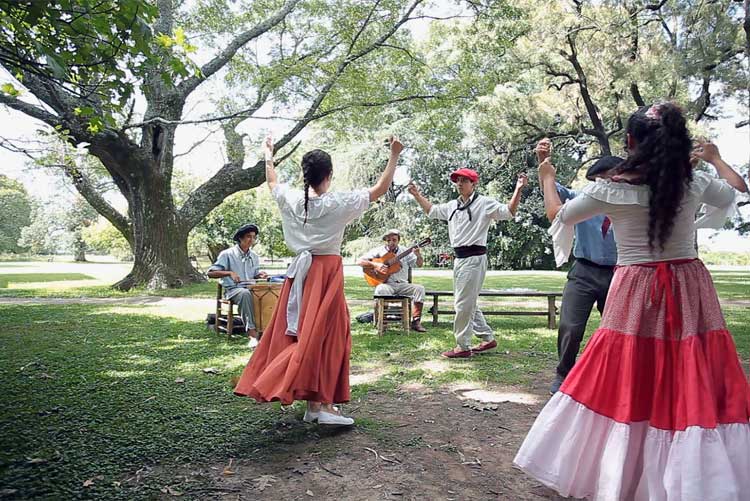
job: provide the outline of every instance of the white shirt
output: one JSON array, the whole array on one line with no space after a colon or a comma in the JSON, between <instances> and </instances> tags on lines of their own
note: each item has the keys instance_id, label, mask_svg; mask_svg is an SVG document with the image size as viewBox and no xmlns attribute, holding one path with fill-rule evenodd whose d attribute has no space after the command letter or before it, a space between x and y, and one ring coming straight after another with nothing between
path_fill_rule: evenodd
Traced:
<instances>
[{"instance_id":1,"label":"white shirt","mask_svg":"<svg viewBox=\"0 0 750 501\"><path fill-rule=\"evenodd\" d=\"M715 178L701 171L695 171L690 185L686 191L675 218L672 233L664 244L664 250L656 241L653 250L648 246L649 190L648 185L637 185L600 179L584 188L580 196L566 202L559 211L549 231L552 235L558 266L565 262L570 251L568 240L572 243L573 225L597 214L605 214L610 218L617 246L618 264L624 265L657 261L694 258L698 256L695 246L695 229L706 227L720 228L735 209L735 191L725 180ZM703 203L710 207L705 215L696 222L695 215Z\"/></svg>"},{"instance_id":2,"label":"white shirt","mask_svg":"<svg viewBox=\"0 0 750 501\"><path fill-rule=\"evenodd\" d=\"M408 283L408 270L417 266L417 256L412 252L400 260L402 266L399 271L390 275L386 281L386 283ZM367 260L371 260L375 258L379 258L391 251L384 245L371 250L362 257ZM397 255L406 249L398 247L393 253Z\"/></svg>"},{"instance_id":3,"label":"white shirt","mask_svg":"<svg viewBox=\"0 0 750 501\"><path fill-rule=\"evenodd\" d=\"M501 203L491 198L479 194L476 200L465 210L457 211L458 201L454 200L441 204L433 204L428 216L430 218L448 221L449 238L452 248L473 245L486 246L489 226L494 221L509 220L513 217L507 205ZM471 220L469 220L469 209L471 213Z\"/></svg>"},{"instance_id":4,"label":"white shirt","mask_svg":"<svg viewBox=\"0 0 750 501\"><path fill-rule=\"evenodd\" d=\"M327 192L318 197L314 196L308 199L307 219L305 223L305 195L302 190L292 189L286 184L277 184L272 193L281 211L283 233L287 246L297 254L287 270L287 277L294 278L287 305L287 335L296 336L303 297L304 284L314 255L340 255L344 232L346 225L362 215L369 206L369 191L365 189L352 192Z\"/></svg>"},{"instance_id":5,"label":"white shirt","mask_svg":"<svg viewBox=\"0 0 750 501\"><path fill-rule=\"evenodd\" d=\"M281 211L283 233L286 244L296 254L306 250L315 255L340 255L345 227L364 213L369 205L369 191L365 189L351 192L327 192L316 198L311 189L308 204L307 222L305 225L304 194L302 190L290 188L288 184L277 184L272 193Z\"/></svg>"}]
</instances>

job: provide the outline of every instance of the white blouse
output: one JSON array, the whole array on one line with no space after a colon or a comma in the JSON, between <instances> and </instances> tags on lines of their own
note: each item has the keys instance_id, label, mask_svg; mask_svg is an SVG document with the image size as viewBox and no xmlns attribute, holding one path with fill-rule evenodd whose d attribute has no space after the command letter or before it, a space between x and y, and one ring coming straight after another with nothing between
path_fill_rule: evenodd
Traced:
<instances>
[{"instance_id":1,"label":"white blouse","mask_svg":"<svg viewBox=\"0 0 750 501\"><path fill-rule=\"evenodd\" d=\"M312 255L340 255L345 227L364 213L369 205L369 191L365 189L352 192L327 192L319 196L311 196L308 201L307 219L305 223L305 195L302 190L292 189L286 184L277 184L272 193L281 211L283 234L287 245L296 255L286 272L287 277L294 278L287 306L287 335L296 336L297 332L305 280L312 262Z\"/></svg>"},{"instance_id":2,"label":"white blouse","mask_svg":"<svg viewBox=\"0 0 750 501\"><path fill-rule=\"evenodd\" d=\"M695 230L699 228L721 228L736 210L735 191L725 180L715 178L701 171L694 171L693 180L685 194L675 217L672 233L664 245L663 251L658 243L650 250L648 243L649 202L649 187L602 179L598 179L584 188L580 196L566 202L561 208L548 231L552 236L557 266L561 266L568 258L572 247L575 224L598 214L605 214L610 218L617 246L618 264L622 265L698 257L695 245ZM696 221L696 214L703 203L706 207L704 214Z\"/></svg>"},{"instance_id":3,"label":"white blouse","mask_svg":"<svg viewBox=\"0 0 750 501\"><path fill-rule=\"evenodd\" d=\"M476 200L465 210L457 210L458 201L454 200L441 204L433 204L428 216L430 218L448 221L449 238L452 247L475 245L486 246L489 226L493 221L508 220L513 217L507 205L501 203L487 196L478 195ZM471 219L468 217L471 210Z\"/></svg>"},{"instance_id":4,"label":"white blouse","mask_svg":"<svg viewBox=\"0 0 750 501\"><path fill-rule=\"evenodd\" d=\"M369 193L367 189L349 192L327 192L318 197L310 190L310 197L308 203L307 223L305 225L304 194L302 190L290 188L288 184L277 184L272 193L281 211L283 233L287 246L297 254L308 249L313 255L340 255L345 227L364 213L369 205Z\"/></svg>"}]
</instances>

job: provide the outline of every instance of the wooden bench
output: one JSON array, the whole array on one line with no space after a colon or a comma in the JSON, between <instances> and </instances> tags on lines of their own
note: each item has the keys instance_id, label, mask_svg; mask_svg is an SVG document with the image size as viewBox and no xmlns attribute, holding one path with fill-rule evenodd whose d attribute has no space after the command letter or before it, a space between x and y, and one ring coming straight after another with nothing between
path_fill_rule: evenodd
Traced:
<instances>
[{"instance_id":1,"label":"wooden bench","mask_svg":"<svg viewBox=\"0 0 750 501\"><path fill-rule=\"evenodd\" d=\"M479 296L482 297L547 297L547 311L528 311L524 310L508 311L481 311L485 315L534 315L547 316L549 329L556 329L556 315L557 311L555 303L557 297L562 297L562 292L539 292L535 291L523 292L497 291L495 290L481 290ZM431 309L433 326L438 325L438 314L455 314L455 310L439 310L438 303L440 296L454 296L453 291L433 291L427 290L426 296L433 296L433 305Z\"/></svg>"}]
</instances>

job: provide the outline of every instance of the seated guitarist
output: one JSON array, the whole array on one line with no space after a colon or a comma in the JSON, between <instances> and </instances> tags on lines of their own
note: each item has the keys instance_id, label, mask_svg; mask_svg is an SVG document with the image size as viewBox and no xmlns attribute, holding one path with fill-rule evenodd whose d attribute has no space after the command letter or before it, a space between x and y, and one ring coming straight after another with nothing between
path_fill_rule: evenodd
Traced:
<instances>
[{"instance_id":1,"label":"seated guitarist","mask_svg":"<svg viewBox=\"0 0 750 501\"><path fill-rule=\"evenodd\" d=\"M412 297L413 309L411 324L411 330L419 332L427 332L421 323L421 316L425 295L425 288L421 285L408 283L408 268L419 267L423 266L423 259L419 247L416 247L413 252L402 258L400 270L389 275L385 282L375 287L375 295L403 295ZM366 270L373 269L384 275L388 273L388 266L383 263L372 260L382 257L388 253L399 254L400 231L396 229L390 229L383 235L384 245L371 250L358 260L358 264Z\"/></svg>"}]
</instances>

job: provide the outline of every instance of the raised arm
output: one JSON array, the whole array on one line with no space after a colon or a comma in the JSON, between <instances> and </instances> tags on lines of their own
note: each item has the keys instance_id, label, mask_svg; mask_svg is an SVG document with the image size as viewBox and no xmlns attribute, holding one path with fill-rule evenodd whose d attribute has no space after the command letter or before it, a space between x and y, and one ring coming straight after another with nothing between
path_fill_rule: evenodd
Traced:
<instances>
[{"instance_id":1,"label":"raised arm","mask_svg":"<svg viewBox=\"0 0 750 501\"><path fill-rule=\"evenodd\" d=\"M277 175L275 170L274 159L274 149L272 136L269 134L264 142L263 149L265 160L265 168L266 180L268 187L272 192L278 183Z\"/></svg>"},{"instance_id":2,"label":"raised arm","mask_svg":"<svg viewBox=\"0 0 750 501\"><path fill-rule=\"evenodd\" d=\"M527 185L528 181L526 174L520 174L513 194L508 204L508 208L512 215L515 216L518 207L520 203L521 197L522 189Z\"/></svg>"},{"instance_id":3,"label":"raised arm","mask_svg":"<svg viewBox=\"0 0 750 501\"><path fill-rule=\"evenodd\" d=\"M417 202L421 207L425 213L429 215L433 205L428 199L424 197L419 188L416 184L410 183L408 187L408 192L414 197Z\"/></svg>"},{"instance_id":4,"label":"raised arm","mask_svg":"<svg viewBox=\"0 0 750 501\"><path fill-rule=\"evenodd\" d=\"M727 181L732 187L741 192L748 193L748 187L744 179L722 159L717 146L713 143L701 141L693 152L693 156L702 160L714 166L719 177Z\"/></svg>"},{"instance_id":5,"label":"raised arm","mask_svg":"<svg viewBox=\"0 0 750 501\"><path fill-rule=\"evenodd\" d=\"M550 158L546 157L540 164L538 168L539 181L543 191L545 212L550 221L554 220L562 205L556 186L555 180L556 170L552 164Z\"/></svg>"},{"instance_id":6,"label":"raised arm","mask_svg":"<svg viewBox=\"0 0 750 501\"><path fill-rule=\"evenodd\" d=\"M376 184L369 189L370 199L371 202L376 200L386 193L392 182L399 156L403 149L403 145L396 136L390 136L390 156L388 162L384 171Z\"/></svg>"}]
</instances>

